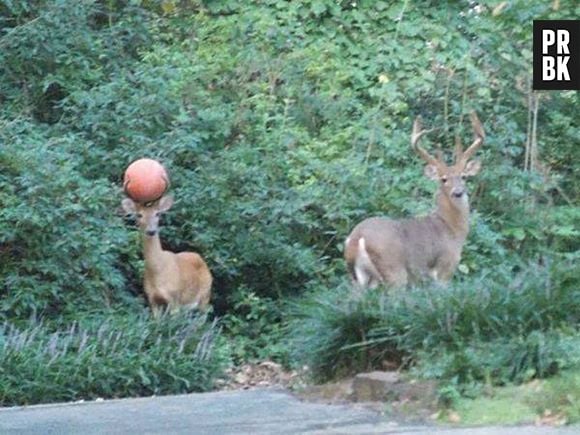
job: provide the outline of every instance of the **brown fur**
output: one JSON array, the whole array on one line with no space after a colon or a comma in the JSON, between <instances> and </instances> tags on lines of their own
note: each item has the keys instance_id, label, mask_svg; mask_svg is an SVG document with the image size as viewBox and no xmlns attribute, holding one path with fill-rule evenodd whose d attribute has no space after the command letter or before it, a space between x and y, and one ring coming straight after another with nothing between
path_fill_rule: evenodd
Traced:
<instances>
[{"instance_id":1,"label":"brown fur","mask_svg":"<svg viewBox=\"0 0 580 435\"><path fill-rule=\"evenodd\" d=\"M148 207L134 202L128 198L123 201L123 207L126 212L136 214L143 236L143 248L145 264L144 279L144 289L150 305L156 316L164 307L168 307L171 311L175 311L181 306L201 309L205 309L211 296L212 275L205 262L199 254L192 252L185 252L175 253L162 249L159 233L159 214L168 210L173 202L171 197L164 197Z\"/></svg>"},{"instance_id":2,"label":"brown fur","mask_svg":"<svg viewBox=\"0 0 580 435\"><path fill-rule=\"evenodd\" d=\"M420 129L420 123L416 121L413 133L413 145L422 157L429 162L424 171L428 177L440 183L435 209L429 216L400 220L393 220L381 217L366 219L355 227L347 239L344 254L348 270L354 282L362 289L383 284L394 286L402 286L428 278L443 282L450 280L460 260L462 251L469 229L469 204L465 182L465 178L476 174L480 168L479 162L469 162L468 159L483 142L484 135L483 128L476 116L472 114L472 123L477 137L474 143L464 154L459 143L456 149L456 163L452 166L448 166L439 159L434 158L417 146L417 142L424 133Z\"/></svg>"}]
</instances>

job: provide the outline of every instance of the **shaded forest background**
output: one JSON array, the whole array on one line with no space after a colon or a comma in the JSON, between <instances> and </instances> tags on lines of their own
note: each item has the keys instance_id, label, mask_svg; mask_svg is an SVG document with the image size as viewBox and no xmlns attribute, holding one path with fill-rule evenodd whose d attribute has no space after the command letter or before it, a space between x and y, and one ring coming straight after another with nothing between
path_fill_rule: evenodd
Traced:
<instances>
[{"instance_id":1,"label":"shaded forest background","mask_svg":"<svg viewBox=\"0 0 580 435\"><path fill-rule=\"evenodd\" d=\"M375 213L398 217L427 213L436 187L422 176L422 163L409 149L412 120L419 114L434 131L429 144L450 151L455 135L472 140L467 113L477 110L488 137L478 156L483 161L483 170L470 184L472 207L471 231L455 281L459 284L497 278L505 289L514 277L530 276L547 266L547 280L569 290L560 311L536 322L521 334L564 327L576 335L580 303L572 264L579 259L580 191L578 91L532 92L531 85L533 19L574 19L580 15L575 1L356 1L325 0L285 1L111 1L5 0L0 2L0 314L5 342L35 328L46 328L46 346L52 333L76 324L99 325L105 317L114 325L136 315L135 326L154 329L143 316L142 263L138 233L120 211L122 172L131 161L144 156L160 159L169 170L177 203L164 220L161 236L167 249L200 251L214 273L214 315L224 316L226 331L248 338L242 343L218 345L217 359L278 356L288 362L285 346L273 339L283 336L284 302L343 286L346 279L342 256L342 241L357 222ZM136 389L115 394L142 394L164 382L127 374ZM209 367L202 383L174 381L174 391L211 388ZM191 345L201 359L200 342L215 336L217 327L209 321ZM325 361L318 366L327 373L340 372ZM181 335L187 321L172 320ZM67 387L58 398L80 395ZM137 353L126 357L139 366Z\"/></svg>"}]
</instances>

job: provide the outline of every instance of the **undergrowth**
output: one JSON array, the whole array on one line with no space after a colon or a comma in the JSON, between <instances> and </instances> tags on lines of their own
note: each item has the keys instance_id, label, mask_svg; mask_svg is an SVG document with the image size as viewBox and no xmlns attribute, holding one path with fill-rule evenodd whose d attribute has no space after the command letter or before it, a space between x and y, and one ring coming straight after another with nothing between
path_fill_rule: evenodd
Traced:
<instances>
[{"instance_id":1,"label":"undergrowth","mask_svg":"<svg viewBox=\"0 0 580 435\"><path fill-rule=\"evenodd\" d=\"M286 335L283 326L283 310L281 302L265 297L259 296L246 288L242 287L233 294L230 302L235 312L229 313L223 316L220 322L223 327L224 335L227 339L228 350L234 364L243 364L247 362L254 362L270 360L286 365L290 364Z\"/></svg>"},{"instance_id":2,"label":"undergrowth","mask_svg":"<svg viewBox=\"0 0 580 435\"><path fill-rule=\"evenodd\" d=\"M358 298L347 286L315 293L302 302L296 303L293 310L296 318L290 326L294 357L309 366L315 379L323 380L394 363L407 363L422 376L464 384L472 382L487 382L498 385L510 382L521 382L537 377L545 377L580 363L580 336L577 329L580 322L580 274L566 261L545 266L529 265L515 275L508 269L483 271L479 276L446 287L428 286L396 291L374 290Z\"/></svg>"},{"instance_id":3,"label":"undergrowth","mask_svg":"<svg viewBox=\"0 0 580 435\"><path fill-rule=\"evenodd\" d=\"M319 380L370 368L406 364L428 376L447 380L452 385L486 382L505 383L546 376L575 363L578 317L578 278L570 265L530 266L518 274L515 265L541 254L576 257L580 239L580 171L577 163L578 93L567 91L538 95L530 88L531 20L572 19L577 16L576 1L513 0L506 8L471 2L347 2L334 0L243 2L238 0L185 2L20 0L0 3L0 354L0 404L208 390L225 359L237 363L265 359L309 365ZM318 283L344 281L343 241L356 223L373 214L407 218L427 211L434 186L421 175L420 163L408 145L414 117L420 114L434 131L429 138L448 154L456 137L467 139L466 115L472 110L479 112L488 137L478 153L485 169L470 185L473 224L461 259L465 282L457 278L449 288L417 288L407 292L371 292L356 300L347 285L318 290L297 303L288 315L282 306ZM214 339L218 327L204 320L179 318L158 323L121 309L138 310L142 303L142 247L118 210L123 171L130 162L144 156L159 159L169 171L176 205L163 221L163 244L168 251L196 251L205 258L215 279L212 302L226 334L213 353L202 352ZM292 357L282 327L288 320ZM531 161L526 144L540 144ZM93 312L114 309L115 315Z\"/></svg>"},{"instance_id":4,"label":"undergrowth","mask_svg":"<svg viewBox=\"0 0 580 435\"><path fill-rule=\"evenodd\" d=\"M74 322L65 327L36 321L17 327L7 322L0 324L0 406L9 406L85 399L130 397L206 391L212 389L214 380L221 372L228 357L214 347L219 336L219 328L216 322L209 321L205 316L186 314L178 316L165 316L157 321L146 314L120 315L111 314L107 317L87 318L80 322Z\"/></svg>"}]
</instances>

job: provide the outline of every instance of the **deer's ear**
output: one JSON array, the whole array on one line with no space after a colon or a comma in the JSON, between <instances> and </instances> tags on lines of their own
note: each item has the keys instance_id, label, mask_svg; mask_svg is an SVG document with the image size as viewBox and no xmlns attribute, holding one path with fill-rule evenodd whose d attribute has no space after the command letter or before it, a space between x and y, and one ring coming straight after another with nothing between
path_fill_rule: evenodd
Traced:
<instances>
[{"instance_id":1,"label":"deer's ear","mask_svg":"<svg viewBox=\"0 0 580 435\"><path fill-rule=\"evenodd\" d=\"M424 168L424 173L426 177L436 182L439 178L439 174L437 166L436 166L432 164L427 164Z\"/></svg>"},{"instance_id":2,"label":"deer's ear","mask_svg":"<svg viewBox=\"0 0 580 435\"><path fill-rule=\"evenodd\" d=\"M168 210L172 207L174 203L174 199L172 195L167 195L169 196L163 196L159 201L159 210L160 212L164 212Z\"/></svg>"},{"instance_id":3,"label":"deer's ear","mask_svg":"<svg viewBox=\"0 0 580 435\"><path fill-rule=\"evenodd\" d=\"M129 198L124 198L126 199L123 199L121 204L124 211L128 214L135 214L136 212L136 205L134 201Z\"/></svg>"},{"instance_id":4,"label":"deer's ear","mask_svg":"<svg viewBox=\"0 0 580 435\"><path fill-rule=\"evenodd\" d=\"M473 176L477 174L480 171L481 167L481 163L478 159L473 161L469 161L466 165L463 174L467 176Z\"/></svg>"}]
</instances>

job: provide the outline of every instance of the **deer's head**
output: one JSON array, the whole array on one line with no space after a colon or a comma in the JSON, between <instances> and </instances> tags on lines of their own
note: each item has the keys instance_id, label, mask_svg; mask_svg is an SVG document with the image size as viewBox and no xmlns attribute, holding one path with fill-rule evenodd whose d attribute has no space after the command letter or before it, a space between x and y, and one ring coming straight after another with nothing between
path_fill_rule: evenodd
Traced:
<instances>
[{"instance_id":1,"label":"deer's head","mask_svg":"<svg viewBox=\"0 0 580 435\"><path fill-rule=\"evenodd\" d=\"M472 144L464 151L459 138L456 138L455 147L455 162L449 167L444 161L440 152L435 158L418 144L421 138L430 131L422 129L420 116L415 120L411 139L412 147L427 163L424 170L426 176L431 179L440 183L440 191L453 202L461 203L465 203L468 198L465 180L469 177L475 175L479 172L482 164L478 161L470 160L485 139L485 134L482 125L474 111L470 116L475 138Z\"/></svg>"},{"instance_id":2,"label":"deer's head","mask_svg":"<svg viewBox=\"0 0 580 435\"><path fill-rule=\"evenodd\" d=\"M125 198L122 202L122 207L126 213L135 216L140 229L148 236L152 237L158 234L160 217L162 213L170 209L174 201L172 196L163 196L162 198L151 204L141 204L136 202L129 198Z\"/></svg>"}]
</instances>

